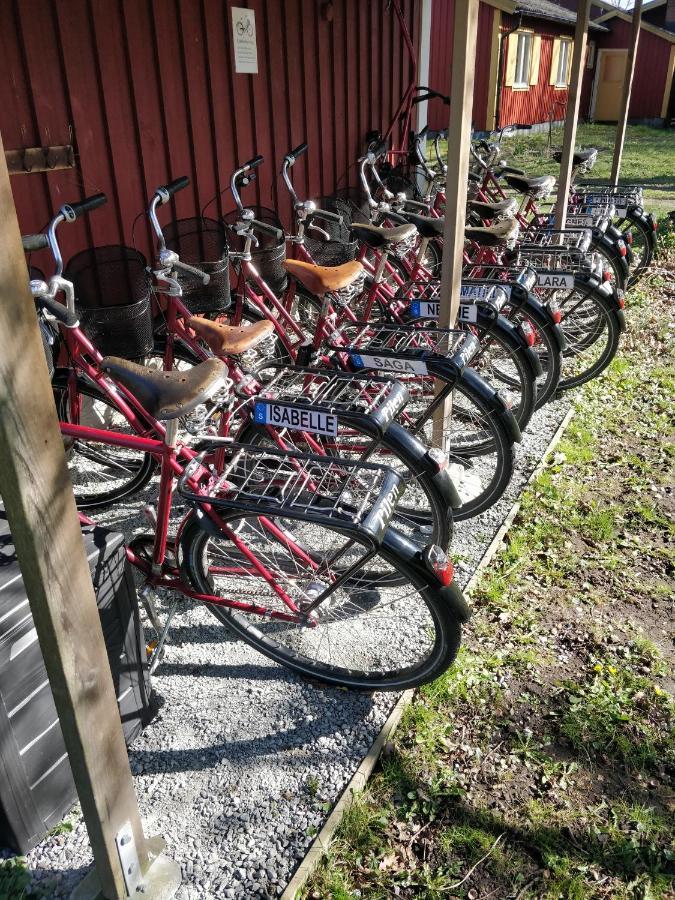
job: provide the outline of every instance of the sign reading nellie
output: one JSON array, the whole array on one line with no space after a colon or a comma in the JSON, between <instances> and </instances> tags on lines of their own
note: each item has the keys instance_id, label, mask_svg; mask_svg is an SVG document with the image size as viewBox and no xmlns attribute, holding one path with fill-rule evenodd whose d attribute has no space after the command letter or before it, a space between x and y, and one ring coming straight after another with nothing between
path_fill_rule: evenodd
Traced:
<instances>
[{"instance_id":1,"label":"sign reading nellie","mask_svg":"<svg viewBox=\"0 0 675 900\"><path fill-rule=\"evenodd\" d=\"M237 7L232 7L232 15L233 37L235 72L239 73L258 74L258 63L255 18L255 10Z\"/></svg>"}]
</instances>

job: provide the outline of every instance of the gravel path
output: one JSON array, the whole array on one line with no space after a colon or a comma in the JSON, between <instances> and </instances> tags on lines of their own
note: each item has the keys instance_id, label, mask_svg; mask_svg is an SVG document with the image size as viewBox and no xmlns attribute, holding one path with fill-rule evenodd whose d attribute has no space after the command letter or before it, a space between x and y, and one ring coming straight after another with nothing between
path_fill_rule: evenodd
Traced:
<instances>
[{"instance_id":1,"label":"gravel path","mask_svg":"<svg viewBox=\"0 0 675 900\"><path fill-rule=\"evenodd\" d=\"M129 753L140 807L147 835L162 834L168 843L168 854L180 862L185 882L178 896L182 899L272 897L279 895L347 782L362 760L397 699L394 694L356 695L306 684L229 635L203 607L188 604L175 629L163 663L152 680L162 706L159 713ZM464 585L570 406L562 400L537 412L519 449L518 470L504 498L479 518L457 524L453 545L459 580ZM92 861L86 832L77 807L69 818L74 830L49 837L27 856L34 886L53 898L66 898ZM116 526L132 532L140 523L128 516Z\"/></svg>"}]
</instances>

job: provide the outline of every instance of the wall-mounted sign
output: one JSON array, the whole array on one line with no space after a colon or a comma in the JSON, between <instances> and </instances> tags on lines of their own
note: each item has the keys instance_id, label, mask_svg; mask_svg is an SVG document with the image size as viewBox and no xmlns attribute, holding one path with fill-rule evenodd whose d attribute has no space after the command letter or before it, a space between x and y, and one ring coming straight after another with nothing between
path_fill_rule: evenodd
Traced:
<instances>
[{"instance_id":1,"label":"wall-mounted sign","mask_svg":"<svg viewBox=\"0 0 675 900\"><path fill-rule=\"evenodd\" d=\"M232 7L233 42L234 52L235 72L239 73L258 74L258 69L255 18L255 10L237 7Z\"/></svg>"}]
</instances>

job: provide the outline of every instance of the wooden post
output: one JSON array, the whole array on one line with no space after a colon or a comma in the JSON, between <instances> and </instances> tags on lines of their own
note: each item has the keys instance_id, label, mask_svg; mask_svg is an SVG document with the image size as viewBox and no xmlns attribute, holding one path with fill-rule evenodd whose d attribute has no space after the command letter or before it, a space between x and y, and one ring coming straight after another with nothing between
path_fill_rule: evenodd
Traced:
<instances>
[{"instance_id":1,"label":"wooden post","mask_svg":"<svg viewBox=\"0 0 675 900\"><path fill-rule=\"evenodd\" d=\"M479 0L466 0L455 4L448 141L444 237L438 326L442 328L454 328L459 307L463 260L469 165L478 15ZM449 399L435 411L433 426L433 445L444 447L443 437L450 429L451 403Z\"/></svg>"},{"instance_id":2,"label":"wooden post","mask_svg":"<svg viewBox=\"0 0 675 900\"><path fill-rule=\"evenodd\" d=\"M128 896L115 837L125 824L130 825L142 873L148 869L149 859L130 772L126 748L96 602L68 472L53 396L28 278L2 141L0 136L0 369L0 488L56 706L95 861L101 894L111 900Z\"/></svg>"},{"instance_id":3,"label":"wooden post","mask_svg":"<svg viewBox=\"0 0 675 900\"><path fill-rule=\"evenodd\" d=\"M577 18L572 61L567 110L564 132L562 155L558 185L555 218L555 229L565 228L573 158L575 147L578 118L587 42L587 35L590 10L593 0L579 0L577 7Z\"/></svg>"},{"instance_id":4,"label":"wooden post","mask_svg":"<svg viewBox=\"0 0 675 900\"><path fill-rule=\"evenodd\" d=\"M626 62L621 109L617 125L611 174L611 181L614 186L618 183L621 166L631 95L634 72L641 25L642 0L635 0L633 11L631 41Z\"/></svg>"}]
</instances>

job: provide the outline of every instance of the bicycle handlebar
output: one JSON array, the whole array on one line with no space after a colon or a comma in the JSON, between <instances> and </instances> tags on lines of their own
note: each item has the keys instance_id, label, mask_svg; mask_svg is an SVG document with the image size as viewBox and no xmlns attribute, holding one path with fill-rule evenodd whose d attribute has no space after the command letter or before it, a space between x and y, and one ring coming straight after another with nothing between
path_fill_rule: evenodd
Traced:
<instances>
[{"instance_id":1,"label":"bicycle handlebar","mask_svg":"<svg viewBox=\"0 0 675 900\"><path fill-rule=\"evenodd\" d=\"M343 217L339 214L319 208L316 208L310 212L308 218L312 219L315 218L320 218L329 221L333 221L339 224L343 224Z\"/></svg>"},{"instance_id":2,"label":"bicycle handlebar","mask_svg":"<svg viewBox=\"0 0 675 900\"><path fill-rule=\"evenodd\" d=\"M254 228L275 238L280 243L284 238L284 234L282 230L273 226L255 219L249 219L247 223Z\"/></svg>"},{"instance_id":3,"label":"bicycle handlebar","mask_svg":"<svg viewBox=\"0 0 675 900\"><path fill-rule=\"evenodd\" d=\"M182 176L166 184L157 188L156 193L159 197L159 201L162 205L167 202L174 194L188 186L190 182L188 176Z\"/></svg>"},{"instance_id":4,"label":"bicycle handlebar","mask_svg":"<svg viewBox=\"0 0 675 900\"><path fill-rule=\"evenodd\" d=\"M73 222L82 215L91 211L103 205L107 202L107 196L103 193L98 193L78 202L64 204L59 211L65 220L69 222Z\"/></svg>"},{"instance_id":5,"label":"bicycle handlebar","mask_svg":"<svg viewBox=\"0 0 675 900\"><path fill-rule=\"evenodd\" d=\"M293 150L288 153L284 159L284 161L288 161L288 165L292 166L297 160L301 156L307 151L308 147L307 142L303 142L297 147Z\"/></svg>"},{"instance_id":6,"label":"bicycle handlebar","mask_svg":"<svg viewBox=\"0 0 675 900\"><path fill-rule=\"evenodd\" d=\"M29 252L37 251L49 247L49 242L47 234L34 234L32 235L22 236L22 243L24 251Z\"/></svg>"},{"instance_id":7,"label":"bicycle handlebar","mask_svg":"<svg viewBox=\"0 0 675 900\"><path fill-rule=\"evenodd\" d=\"M252 177L249 173L251 173L265 161L263 155L258 155L253 158L234 171L230 180L230 189L236 205L239 211L242 212L244 208L238 190L238 181L244 176Z\"/></svg>"},{"instance_id":8,"label":"bicycle handlebar","mask_svg":"<svg viewBox=\"0 0 675 900\"><path fill-rule=\"evenodd\" d=\"M69 309L61 303L50 297L42 294L35 296L36 305L46 310L58 321L70 329L79 326L79 320L77 314Z\"/></svg>"}]
</instances>

